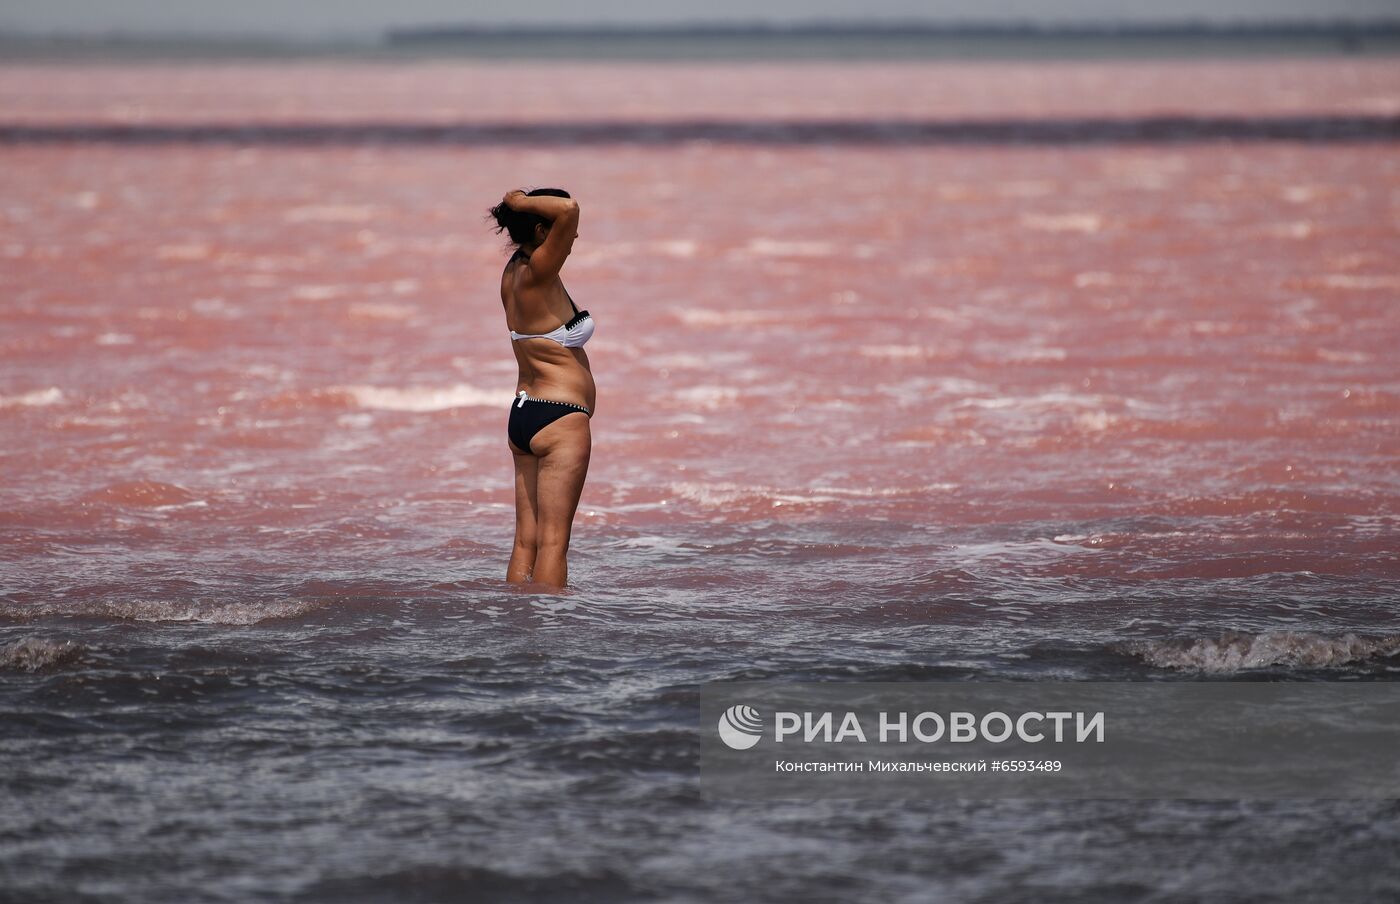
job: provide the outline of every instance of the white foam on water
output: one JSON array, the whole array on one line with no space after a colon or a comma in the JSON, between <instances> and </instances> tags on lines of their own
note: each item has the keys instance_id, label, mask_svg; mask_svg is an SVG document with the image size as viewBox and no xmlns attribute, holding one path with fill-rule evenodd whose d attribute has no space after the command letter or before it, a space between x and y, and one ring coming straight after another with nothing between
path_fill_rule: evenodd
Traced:
<instances>
[{"instance_id":1,"label":"white foam on water","mask_svg":"<svg viewBox=\"0 0 1400 904\"><path fill-rule=\"evenodd\" d=\"M714 409L737 399L740 394L740 389L731 386L701 385L680 390L674 393L675 398L682 403L700 406L707 409Z\"/></svg>"},{"instance_id":2,"label":"white foam on water","mask_svg":"<svg viewBox=\"0 0 1400 904\"><path fill-rule=\"evenodd\" d=\"M929 349L923 346L913 345L863 345L858 347L858 353L866 357L889 359L908 359L921 358L931 353Z\"/></svg>"},{"instance_id":3,"label":"white foam on water","mask_svg":"<svg viewBox=\"0 0 1400 904\"><path fill-rule=\"evenodd\" d=\"M1102 271L1086 271L1075 275L1074 284L1076 288L1100 287L1114 285L1114 274Z\"/></svg>"},{"instance_id":4,"label":"white foam on water","mask_svg":"<svg viewBox=\"0 0 1400 904\"><path fill-rule=\"evenodd\" d=\"M292 291L292 298L296 300L313 301L330 300L345 295L350 291L350 287L338 285L304 285L295 287Z\"/></svg>"},{"instance_id":5,"label":"white foam on water","mask_svg":"<svg viewBox=\"0 0 1400 904\"><path fill-rule=\"evenodd\" d=\"M1094 394L1082 394L1053 390L1036 395L1017 397L1004 396L987 398L965 398L958 401L954 407L967 407L987 409L1021 409L1025 410L1090 408L1102 413L1105 407L1119 402L1133 408L1133 400L1110 397Z\"/></svg>"},{"instance_id":6,"label":"white foam on water","mask_svg":"<svg viewBox=\"0 0 1400 904\"><path fill-rule=\"evenodd\" d=\"M1310 632L1276 631L1257 634L1242 632L1225 632L1221 636L1146 642L1128 645L1128 651L1159 667L1210 673L1228 673L1280 665L1311 668L1329 668L1370 659L1387 657L1400 653L1400 635L1369 637L1355 634L1329 635Z\"/></svg>"},{"instance_id":7,"label":"white foam on water","mask_svg":"<svg viewBox=\"0 0 1400 904\"><path fill-rule=\"evenodd\" d=\"M0 408L13 407L39 407L57 404L63 401L63 392L56 386L37 390L10 396L0 396Z\"/></svg>"},{"instance_id":8,"label":"white foam on water","mask_svg":"<svg viewBox=\"0 0 1400 904\"><path fill-rule=\"evenodd\" d=\"M410 319L417 314L418 309L415 305L383 302L366 302L349 305L348 314L353 318L374 320L405 321Z\"/></svg>"},{"instance_id":9,"label":"white foam on water","mask_svg":"<svg viewBox=\"0 0 1400 904\"><path fill-rule=\"evenodd\" d=\"M782 241L760 238L751 240L743 251L749 255L771 257L819 257L832 255L837 248L833 243L821 241Z\"/></svg>"},{"instance_id":10,"label":"white foam on water","mask_svg":"<svg viewBox=\"0 0 1400 904\"><path fill-rule=\"evenodd\" d=\"M1249 328L1242 324L1230 321L1195 320L1187 323L1188 328L1192 333L1207 335L1230 335L1248 332Z\"/></svg>"},{"instance_id":11,"label":"white foam on water","mask_svg":"<svg viewBox=\"0 0 1400 904\"><path fill-rule=\"evenodd\" d=\"M811 488L813 492L828 496L837 496L851 498L883 498L919 495L931 492L944 492L958 489L960 485L955 483L941 482L907 487L853 487L815 486Z\"/></svg>"},{"instance_id":12,"label":"white foam on water","mask_svg":"<svg viewBox=\"0 0 1400 904\"><path fill-rule=\"evenodd\" d=\"M1021 216L1021 226L1032 230L1056 233L1070 232L1088 234L1096 233L1101 230L1103 221L1101 215L1094 213L1078 213L1074 214L1049 215L1029 214Z\"/></svg>"},{"instance_id":13,"label":"white foam on water","mask_svg":"<svg viewBox=\"0 0 1400 904\"><path fill-rule=\"evenodd\" d=\"M284 221L291 223L315 222L338 223L359 223L368 221L375 215L375 207L368 205L306 205L289 209L284 215Z\"/></svg>"},{"instance_id":14,"label":"white foam on water","mask_svg":"<svg viewBox=\"0 0 1400 904\"><path fill-rule=\"evenodd\" d=\"M334 387L352 396L362 408L410 412L434 412L460 407L492 407L503 406L510 401L511 393L506 390L489 390L463 383L445 387L379 387L359 385Z\"/></svg>"},{"instance_id":15,"label":"white foam on water","mask_svg":"<svg viewBox=\"0 0 1400 904\"><path fill-rule=\"evenodd\" d=\"M209 507L209 502L204 499L197 499L189 502L173 504L154 506L151 511L159 512L184 509L193 508L205 508Z\"/></svg>"},{"instance_id":16,"label":"white foam on water","mask_svg":"<svg viewBox=\"0 0 1400 904\"><path fill-rule=\"evenodd\" d=\"M1365 363L1372 360L1372 356L1368 353L1320 348L1316 352L1319 359L1333 363Z\"/></svg>"},{"instance_id":17,"label":"white foam on water","mask_svg":"<svg viewBox=\"0 0 1400 904\"><path fill-rule=\"evenodd\" d=\"M1266 228L1266 232L1276 237L1288 239L1305 239L1311 237L1314 232L1314 226L1308 221L1291 221L1273 224Z\"/></svg>"},{"instance_id":18,"label":"white foam on water","mask_svg":"<svg viewBox=\"0 0 1400 904\"><path fill-rule=\"evenodd\" d=\"M676 538L651 535L642 535L621 540L618 545L625 549L638 549L653 552L683 555L695 555L699 552L686 541Z\"/></svg>"},{"instance_id":19,"label":"white foam on water","mask_svg":"<svg viewBox=\"0 0 1400 904\"><path fill-rule=\"evenodd\" d=\"M767 503L772 507L834 503L849 499L882 498L916 495L934 491L948 491L957 489L959 485L948 483L927 484L919 487L895 488L817 486L801 491L764 486L719 482L674 482L669 487L672 493L681 498L707 508L718 508L740 503Z\"/></svg>"},{"instance_id":20,"label":"white foam on water","mask_svg":"<svg viewBox=\"0 0 1400 904\"><path fill-rule=\"evenodd\" d=\"M1093 433L1104 431L1121 419L1104 411L1096 411L1076 415L1074 422L1076 427L1085 432Z\"/></svg>"},{"instance_id":21,"label":"white foam on water","mask_svg":"<svg viewBox=\"0 0 1400 904\"><path fill-rule=\"evenodd\" d=\"M813 494L809 495L793 494L775 494L770 505L775 508L787 505L800 505L833 502L839 501L838 497L830 495Z\"/></svg>"},{"instance_id":22,"label":"white foam on water","mask_svg":"<svg viewBox=\"0 0 1400 904\"><path fill-rule=\"evenodd\" d=\"M251 625L270 620L299 617L322 607L325 603L308 600L277 602L258 601L223 603L174 602L159 600L118 601L94 599L81 601L68 600L56 603L26 603L22 606L7 604L0 605L0 615L25 618L72 615L144 622L172 622L240 626ZM50 654L41 651L24 655L43 657ZM4 663L4 651L10 648L0 648L0 666Z\"/></svg>"},{"instance_id":23,"label":"white foam on water","mask_svg":"<svg viewBox=\"0 0 1400 904\"><path fill-rule=\"evenodd\" d=\"M741 501L750 500L767 493L766 488L745 486L729 483L707 483L677 482L670 485L671 492L687 500L705 507L716 507L728 505Z\"/></svg>"},{"instance_id":24,"label":"white foam on water","mask_svg":"<svg viewBox=\"0 0 1400 904\"><path fill-rule=\"evenodd\" d=\"M792 318L791 313L759 310L712 310L694 307L688 307L671 312L687 325L698 326L724 326L791 323Z\"/></svg>"},{"instance_id":25,"label":"white foam on water","mask_svg":"<svg viewBox=\"0 0 1400 904\"><path fill-rule=\"evenodd\" d=\"M159 246L156 250L156 256L158 260L181 261L197 261L206 259L212 254L212 249L208 244L194 243L187 244L171 244Z\"/></svg>"},{"instance_id":26,"label":"white foam on water","mask_svg":"<svg viewBox=\"0 0 1400 904\"><path fill-rule=\"evenodd\" d=\"M270 380L286 383L294 376L293 372L270 364L262 363L256 363L244 367L240 372L245 376L261 379ZM240 391L234 398L246 397L246 391Z\"/></svg>"},{"instance_id":27,"label":"white foam on water","mask_svg":"<svg viewBox=\"0 0 1400 904\"><path fill-rule=\"evenodd\" d=\"M1321 283L1328 288L1359 290L1393 290L1400 289L1400 276L1392 275L1326 274L1321 279Z\"/></svg>"},{"instance_id":28,"label":"white foam on water","mask_svg":"<svg viewBox=\"0 0 1400 904\"><path fill-rule=\"evenodd\" d=\"M661 240L652 244L658 253L671 257L681 259L687 259L694 258L698 252L699 246L697 242L690 240Z\"/></svg>"},{"instance_id":29,"label":"white foam on water","mask_svg":"<svg viewBox=\"0 0 1400 904\"><path fill-rule=\"evenodd\" d=\"M1055 347L1038 347L1018 350L1007 357L1006 361L1019 362L1056 361L1066 360L1068 356L1066 349Z\"/></svg>"},{"instance_id":30,"label":"white foam on water","mask_svg":"<svg viewBox=\"0 0 1400 904\"><path fill-rule=\"evenodd\" d=\"M119 417L92 417L81 415L77 415L58 421L59 426L106 427L110 428L122 426L130 423L130 419ZM206 424L215 424L219 423L218 419L202 419L197 419L197 423Z\"/></svg>"},{"instance_id":31,"label":"white foam on water","mask_svg":"<svg viewBox=\"0 0 1400 904\"><path fill-rule=\"evenodd\" d=\"M241 307L228 303L223 297L203 297L192 300L191 309L203 317L227 319L238 319L244 316L244 312Z\"/></svg>"},{"instance_id":32,"label":"white foam on water","mask_svg":"<svg viewBox=\"0 0 1400 904\"><path fill-rule=\"evenodd\" d=\"M652 363L656 366L663 369L669 368L684 369L709 369L714 367L714 358L695 354L681 353L654 356Z\"/></svg>"}]
</instances>

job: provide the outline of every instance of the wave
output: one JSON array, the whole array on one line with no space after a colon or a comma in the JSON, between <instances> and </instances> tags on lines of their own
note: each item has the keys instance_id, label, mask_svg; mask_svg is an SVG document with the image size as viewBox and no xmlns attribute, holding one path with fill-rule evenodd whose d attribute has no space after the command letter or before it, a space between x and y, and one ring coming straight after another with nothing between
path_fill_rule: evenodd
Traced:
<instances>
[{"instance_id":1,"label":"wave","mask_svg":"<svg viewBox=\"0 0 1400 904\"><path fill-rule=\"evenodd\" d=\"M57 641L36 637L27 637L0 647L0 671L9 670L35 672L52 667L64 665L77 661L88 648L72 641Z\"/></svg>"},{"instance_id":2,"label":"wave","mask_svg":"<svg viewBox=\"0 0 1400 904\"><path fill-rule=\"evenodd\" d=\"M86 502L98 502L124 506L161 508L160 507L184 505L199 501L199 497L182 487L158 481L141 480L115 483L89 493L82 498Z\"/></svg>"},{"instance_id":3,"label":"wave","mask_svg":"<svg viewBox=\"0 0 1400 904\"><path fill-rule=\"evenodd\" d=\"M298 618L322 607L324 602L311 600L279 602L241 602L208 604L152 600L131 601L113 600L84 600L67 602L45 603L0 601L0 618L28 619L58 616L78 617L146 622L181 622L233 626L248 626L267 621Z\"/></svg>"},{"instance_id":4,"label":"wave","mask_svg":"<svg viewBox=\"0 0 1400 904\"><path fill-rule=\"evenodd\" d=\"M1309 632L1278 631L1257 633L1230 631L1215 637L1180 638L1157 641L1135 642L1123 645L1123 650L1157 667L1216 674L1279 666L1310 668L1331 668L1353 663L1386 658L1400 654L1400 634L1368 636L1351 633L1332 635Z\"/></svg>"}]
</instances>

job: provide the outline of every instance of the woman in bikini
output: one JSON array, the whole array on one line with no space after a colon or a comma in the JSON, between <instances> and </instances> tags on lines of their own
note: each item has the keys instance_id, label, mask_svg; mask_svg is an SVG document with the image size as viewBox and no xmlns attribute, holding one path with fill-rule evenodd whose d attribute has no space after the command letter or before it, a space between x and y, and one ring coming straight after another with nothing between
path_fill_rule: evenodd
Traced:
<instances>
[{"instance_id":1,"label":"woman in bikini","mask_svg":"<svg viewBox=\"0 0 1400 904\"><path fill-rule=\"evenodd\" d=\"M577 309L558 276L577 236L580 205L561 189L546 188L529 191L511 190L489 213L517 246L502 274L501 297L519 371L516 396L511 404L507 428L508 444L514 460L516 517L514 546L507 569L507 581L561 588L567 583L567 553L573 520L587 472L591 449L590 419L595 408L596 389L584 346L595 329L589 312Z\"/></svg>"}]
</instances>

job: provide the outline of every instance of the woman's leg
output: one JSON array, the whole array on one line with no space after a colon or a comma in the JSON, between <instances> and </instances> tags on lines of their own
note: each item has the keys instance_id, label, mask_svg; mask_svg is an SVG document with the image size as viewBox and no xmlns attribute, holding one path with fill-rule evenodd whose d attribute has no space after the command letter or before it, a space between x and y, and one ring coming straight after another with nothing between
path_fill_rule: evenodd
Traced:
<instances>
[{"instance_id":1,"label":"woman's leg","mask_svg":"<svg viewBox=\"0 0 1400 904\"><path fill-rule=\"evenodd\" d=\"M591 450L591 435L588 415L580 411L561 417L540 430L531 441L531 447L538 454L536 527L537 552L533 574L534 583L562 588L567 582L567 556L572 524L588 469Z\"/></svg>"},{"instance_id":2,"label":"woman's leg","mask_svg":"<svg viewBox=\"0 0 1400 904\"><path fill-rule=\"evenodd\" d=\"M512 444L511 449L514 461L516 521L514 544L508 567L506 580L511 583L525 583L529 580L536 561L538 532L537 527L537 483L538 459L534 456L517 452Z\"/></svg>"}]
</instances>

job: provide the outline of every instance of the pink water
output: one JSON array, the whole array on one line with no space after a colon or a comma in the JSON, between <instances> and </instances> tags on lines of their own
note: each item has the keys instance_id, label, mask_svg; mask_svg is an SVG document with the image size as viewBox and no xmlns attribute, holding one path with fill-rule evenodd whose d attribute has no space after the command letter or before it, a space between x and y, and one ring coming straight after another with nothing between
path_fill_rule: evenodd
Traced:
<instances>
[{"instance_id":1,"label":"pink water","mask_svg":"<svg viewBox=\"0 0 1400 904\"><path fill-rule=\"evenodd\" d=\"M129 122L216 121L307 122L507 120L529 122L606 118L666 121L685 117L832 118L1138 115L1180 113L1201 115L1400 114L1400 69L1393 59L1303 59L1275 60L1200 59L1144 61L932 63L810 62L637 63L520 61L392 63L258 63L70 65L8 64L0 75L0 104L10 122Z\"/></svg>"},{"instance_id":2,"label":"pink water","mask_svg":"<svg viewBox=\"0 0 1400 904\"><path fill-rule=\"evenodd\" d=\"M1391 145L899 148L692 145L523 149L20 146L4 150L4 420L8 554L21 560L76 548L133 564L153 549L193 548L440 560L443 578L490 577L507 537L510 468L501 420L515 377L495 288L503 248L479 218L508 186L564 185L584 203L583 229L565 281L601 326L592 351L599 388L595 458L579 522L580 580L603 577L598 539L706 523L721 542L737 522L879 519L930 527L1023 523L1021 542L1055 544L1055 554L1019 564L1031 574L1201 578L1294 571L1395 574L1399 389L1391 348L1397 333L1399 163ZM12 67L0 80L12 122L41 117L227 120L374 117L613 115L1071 114L1209 109L1358 110L1400 106L1400 70L1392 63L1122 65L776 67L726 70L596 65L558 71L563 93L536 67ZM1156 520L1150 531L1111 525L1116 518ZM920 572L918 561L894 562L888 577Z\"/></svg>"},{"instance_id":3,"label":"pink water","mask_svg":"<svg viewBox=\"0 0 1400 904\"><path fill-rule=\"evenodd\" d=\"M0 666L37 673L7 685L11 794L39 794L74 773L106 775L117 745L135 759L124 785L70 787L61 813L130 813L105 829L37 806L7 828L51 853L86 851L129 891L176 888L104 856L146 849L148 799L215 838L183 852L200 887L234 891L255 866L268 896L361 873L372 852L391 898L405 889L391 870L476 863L611 900L725 899L724 876L759 884L792 840L820 836L826 866L898 890L900 879L835 811L718 812L691 795L687 686L722 679L1129 678L1249 672L1394 677L1400 595L1400 158L1392 141L937 146L704 142L446 146L411 141L281 148L258 137L265 123L726 119L1392 115L1400 110L1400 65L1382 60L981 65L255 65L0 67L0 114L7 123L232 123L252 126L246 143L14 142L0 155ZM508 187L564 186L582 203L580 236L562 277L598 325L589 349L598 387L592 465L576 524L567 596L523 597L503 585L513 520L506 415L517 377L496 286L507 251L482 218ZM1287 821L1230 818L1209 831L1169 809L1108 810L1083 823L1015 808L895 816L913 859L935 838L950 872L922 874L920 887L1005 901L1030 869L1056 870L1093 824L1092 861L1055 887L1088 896L1156 869L1201 895L1225 875L1307 893L1376 875L1324 853L1304 864L1285 852L1347 835L1348 815L1304 808ZM480 795L470 806L396 760L480 751L448 762ZM201 788L244 788L209 811L166 778L172 768ZM698 840L674 884L657 877L676 832ZM293 814L269 835L225 830L277 806ZM253 756L283 757L288 787L249 779ZM1393 851L1393 810L1369 824L1378 859ZM372 784L378 790L328 818L327 801ZM386 823L424 834L426 848L384 835ZM349 833L333 855L314 831ZM317 749L339 765L304 773ZM130 722L109 722L113 703L131 705Z\"/></svg>"}]
</instances>

